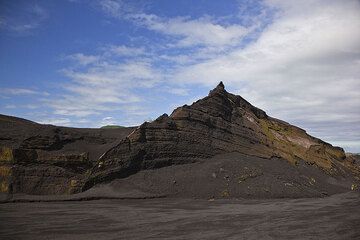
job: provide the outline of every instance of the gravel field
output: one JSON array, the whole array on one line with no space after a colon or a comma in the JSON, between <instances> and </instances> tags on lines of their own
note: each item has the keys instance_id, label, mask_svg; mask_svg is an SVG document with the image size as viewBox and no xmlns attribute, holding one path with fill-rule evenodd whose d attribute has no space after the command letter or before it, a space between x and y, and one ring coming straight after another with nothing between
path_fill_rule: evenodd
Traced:
<instances>
[{"instance_id":1,"label":"gravel field","mask_svg":"<svg viewBox=\"0 0 360 240\"><path fill-rule=\"evenodd\" d=\"M0 204L0 239L82 239L86 240L95 239L360 239L360 197L358 193L351 192L323 198L283 199L259 200L217 200L211 201L192 199L171 199L167 198L159 199L127 200L107 200L60 202L10 203Z\"/></svg>"}]
</instances>

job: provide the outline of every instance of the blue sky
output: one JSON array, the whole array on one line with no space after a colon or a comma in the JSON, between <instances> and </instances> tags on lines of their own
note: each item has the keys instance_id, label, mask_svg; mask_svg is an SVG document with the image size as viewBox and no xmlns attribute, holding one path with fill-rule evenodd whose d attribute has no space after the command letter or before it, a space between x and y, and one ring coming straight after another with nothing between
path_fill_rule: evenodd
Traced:
<instances>
[{"instance_id":1,"label":"blue sky","mask_svg":"<svg viewBox=\"0 0 360 240\"><path fill-rule=\"evenodd\" d=\"M205 0L199 1L131 1L111 0L25 1L0 1L0 113L26 118L42 123L79 127L97 127L109 124L136 125L165 113L170 113L177 106L188 104L204 96L220 81L224 82L228 91L239 94L271 115L306 129L309 133L351 151L360 152L360 1L313 0L295 1L275 0L253 1L246 0L230 1Z\"/></svg>"}]
</instances>

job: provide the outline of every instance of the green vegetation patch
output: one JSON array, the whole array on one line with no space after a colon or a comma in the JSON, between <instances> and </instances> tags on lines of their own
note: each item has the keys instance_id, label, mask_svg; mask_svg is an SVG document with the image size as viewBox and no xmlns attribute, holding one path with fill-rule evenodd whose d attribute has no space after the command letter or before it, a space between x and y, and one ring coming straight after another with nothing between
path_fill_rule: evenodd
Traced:
<instances>
[{"instance_id":1,"label":"green vegetation patch","mask_svg":"<svg viewBox=\"0 0 360 240\"><path fill-rule=\"evenodd\" d=\"M124 128L124 126L114 125L108 125L100 127L102 129L113 129Z\"/></svg>"}]
</instances>

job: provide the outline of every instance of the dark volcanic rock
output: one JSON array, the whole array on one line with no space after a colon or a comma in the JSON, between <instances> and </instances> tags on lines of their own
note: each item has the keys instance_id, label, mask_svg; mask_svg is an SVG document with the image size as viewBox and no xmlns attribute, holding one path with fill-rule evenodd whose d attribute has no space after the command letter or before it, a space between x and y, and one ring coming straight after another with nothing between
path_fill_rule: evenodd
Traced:
<instances>
[{"instance_id":1,"label":"dark volcanic rock","mask_svg":"<svg viewBox=\"0 0 360 240\"><path fill-rule=\"evenodd\" d=\"M87 172L96 164L98 159L105 151L119 143L119 141L131 132L134 128L108 129L80 129L60 127L49 125L42 125L26 120L8 116L0 115L0 192L38 194L59 194L79 192L83 184Z\"/></svg>"},{"instance_id":2,"label":"dark volcanic rock","mask_svg":"<svg viewBox=\"0 0 360 240\"><path fill-rule=\"evenodd\" d=\"M100 183L105 183L117 179L112 186L120 191L132 189L143 194L194 197L298 197L321 196L338 192L358 189L360 173L358 162L353 156L346 156L343 149L331 145L307 134L304 130L269 116L262 110L255 107L241 97L227 92L221 82L208 96L195 102L190 106L185 105L174 110L170 116L164 114L152 122L146 122L136 128L96 129L76 129L37 124L29 121L0 115L0 187L2 192L37 194L51 194L74 193L86 190Z\"/></svg>"},{"instance_id":3,"label":"dark volcanic rock","mask_svg":"<svg viewBox=\"0 0 360 240\"><path fill-rule=\"evenodd\" d=\"M171 197L199 198L203 199L232 198L286 198L319 197L327 196L335 193L339 193L349 191L352 184L351 178L338 178L330 176L320 169L301 161L299 165L294 166L279 158L275 157L268 159L256 157L234 152L218 155L214 157L200 160L196 163L191 164L175 165L158 169L143 170L126 178L117 179L108 184L114 189L131 189L138 192L146 192L150 195L165 195Z\"/></svg>"},{"instance_id":4,"label":"dark volcanic rock","mask_svg":"<svg viewBox=\"0 0 360 240\"><path fill-rule=\"evenodd\" d=\"M98 183L115 179L127 177L141 170L158 168L178 164L191 163L220 154L235 152L266 159L276 158L285 160L296 168L300 161L317 167L329 175L341 177L353 174L358 178L359 168L348 163L343 149L331 145L309 135L303 130L287 123L270 117L263 111L253 106L241 97L228 93L221 82L208 96L194 103L190 106L186 105L178 108L169 116L165 114L152 122L146 122L131 133L119 144L108 151L100 158L97 165L92 169L91 174L84 187L85 190Z\"/></svg>"}]
</instances>

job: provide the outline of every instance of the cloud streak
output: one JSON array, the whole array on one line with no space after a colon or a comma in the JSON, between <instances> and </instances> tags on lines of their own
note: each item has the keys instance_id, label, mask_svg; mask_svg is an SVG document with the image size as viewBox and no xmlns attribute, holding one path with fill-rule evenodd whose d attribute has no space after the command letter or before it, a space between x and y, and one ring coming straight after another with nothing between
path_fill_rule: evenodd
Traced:
<instances>
[{"instance_id":1,"label":"cloud streak","mask_svg":"<svg viewBox=\"0 0 360 240\"><path fill-rule=\"evenodd\" d=\"M0 93L3 95L40 95L47 96L48 94L47 92L43 92L37 91L31 89L21 88L0 88Z\"/></svg>"},{"instance_id":2,"label":"cloud streak","mask_svg":"<svg viewBox=\"0 0 360 240\"><path fill-rule=\"evenodd\" d=\"M46 105L53 109L53 113L57 115L68 116L74 116L78 118L87 117L93 115L99 115L114 111L121 112L125 115L131 116L138 115L133 109L143 110L137 106L144 101L144 97L135 92L139 89L151 89L154 85L162 80L162 76L149 62L143 61L139 61L111 62L111 58L107 54L108 48L103 52L101 57L94 57L95 61L91 57L89 62L87 56L85 63L79 68L70 67L62 70L62 73L70 80L62 86L64 94L53 98L43 100ZM80 63L84 63L83 55L78 54L74 56L81 56Z\"/></svg>"}]
</instances>

